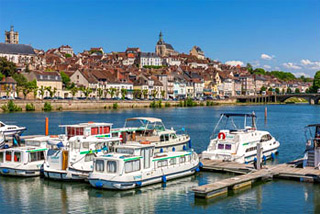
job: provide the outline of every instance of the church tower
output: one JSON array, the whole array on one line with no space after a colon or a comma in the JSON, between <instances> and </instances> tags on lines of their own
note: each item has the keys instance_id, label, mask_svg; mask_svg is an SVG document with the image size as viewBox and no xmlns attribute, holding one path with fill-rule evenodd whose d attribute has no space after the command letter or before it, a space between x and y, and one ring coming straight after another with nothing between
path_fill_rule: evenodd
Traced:
<instances>
[{"instance_id":1,"label":"church tower","mask_svg":"<svg viewBox=\"0 0 320 214\"><path fill-rule=\"evenodd\" d=\"M157 55L162 57L165 56L166 52L166 48L165 43L163 40L163 35L161 31L160 30L159 39L157 43L156 48L156 50L155 51Z\"/></svg>"},{"instance_id":2,"label":"church tower","mask_svg":"<svg viewBox=\"0 0 320 214\"><path fill-rule=\"evenodd\" d=\"M12 25L10 31L5 31L5 43L8 44L19 44L19 33L14 31L14 27Z\"/></svg>"}]
</instances>

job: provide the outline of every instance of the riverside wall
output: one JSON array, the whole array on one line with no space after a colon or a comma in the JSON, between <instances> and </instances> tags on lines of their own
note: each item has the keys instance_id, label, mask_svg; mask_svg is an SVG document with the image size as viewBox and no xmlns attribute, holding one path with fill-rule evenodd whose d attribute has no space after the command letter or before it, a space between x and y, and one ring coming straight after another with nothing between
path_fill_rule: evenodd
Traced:
<instances>
[{"instance_id":1,"label":"riverside wall","mask_svg":"<svg viewBox=\"0 0 320 214\"><path fill-rule=\"evenodd\" d=\"M35 107L35 111L43 111L44 103L47 102L51 103L52 111L68 111L85 110L89 110L110 109L114 108L114 104L117 103L117 108L149 108L152 101L119 100L13 100L14 104L22 108L22 112L26 110L26 105L32 103ZM235 104L237 99L229 99L227 100L222 100L214 101L215 104ZM175 107L179 105L179 101L162 101L162 105L164 108L165 103L169 103L171 107ZM8 100L0 100L0 107L8 103ZM202 101L203 104L206 105L206 101ZM200 105L200 102L196 102ZM1 108L0 112L3 112Z\"/></svg>"}]
</instances>

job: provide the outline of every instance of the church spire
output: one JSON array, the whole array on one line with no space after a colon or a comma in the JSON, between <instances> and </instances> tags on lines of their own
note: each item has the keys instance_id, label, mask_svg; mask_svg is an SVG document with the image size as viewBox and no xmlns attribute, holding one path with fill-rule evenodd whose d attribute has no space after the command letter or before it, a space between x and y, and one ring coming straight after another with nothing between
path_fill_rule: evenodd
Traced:
<instances>
[{"instance_id":1,"label":"church spire","mask_svg":"<svg viewBox=\"0 0 320 214\"><path fill-rule=\"evenodd\" d=\"M161 31L160 32L159 37L159 41L163 42L163 35Z\"/></svg>"}]
</instances>

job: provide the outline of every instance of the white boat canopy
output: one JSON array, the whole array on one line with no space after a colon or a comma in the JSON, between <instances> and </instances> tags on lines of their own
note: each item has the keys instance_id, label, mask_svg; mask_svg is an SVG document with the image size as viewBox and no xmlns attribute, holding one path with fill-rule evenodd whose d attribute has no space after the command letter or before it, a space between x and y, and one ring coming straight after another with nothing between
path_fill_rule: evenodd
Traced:
<instances>
[{"instance_id":1,"label":"white boat canopy","mask_svg":"<svg viewBox=\"0 0 320 214\"><path fill-rule=\"evenodd\" d=\"M135 117L133 118L129 118L125 120L127 121L142 120L143 120L153 123L157 122L161 122L162 124L162 120L158 118L146 117Z\"/></svg>"},{"instance_id":2,"label":"white boat canopy","mask_svg":"<svg viewBox=\"0 0 320 214\"><path fill-rule=\"evenodd\" d=\"M101 123L95 122L89 122L85 123L82 123L70 125L59 125L59 127L73 127L78 128L89 127L104 126L111 126L114 124L110 123L105 123L99 122Z\"/></svg>"}]
</instances>

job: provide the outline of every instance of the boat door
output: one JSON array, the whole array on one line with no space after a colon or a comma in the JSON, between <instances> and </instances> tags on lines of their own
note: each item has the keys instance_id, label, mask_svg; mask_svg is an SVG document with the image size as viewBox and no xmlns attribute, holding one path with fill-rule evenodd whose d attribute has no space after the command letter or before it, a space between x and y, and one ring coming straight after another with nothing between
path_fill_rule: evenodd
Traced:
<instances>
[{"instance_id":1,"label":"boat door","mask_svg":"<svg viewBox=\"0 0 320 214\"><path fill-rule=\"evenodd\" d=\"M68 166L68 151L64 150L63 152L62 150L62 170L66 170Z\"/></svg>"},{"instance_id":2,"label":"boat door","mask_svg":"<svg viewBox=\"0 0 320 214\"><path fill-rule=\"evenodd\" d=\"M151 158L153 155L153 148L151 147L147 148L142 148L141 151L141 155L143 158L143 163L144 169L149 169L151 166Z\"/></svg>"}]
</instances>

